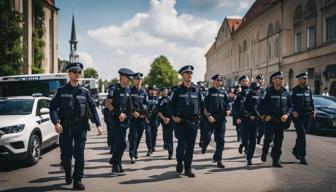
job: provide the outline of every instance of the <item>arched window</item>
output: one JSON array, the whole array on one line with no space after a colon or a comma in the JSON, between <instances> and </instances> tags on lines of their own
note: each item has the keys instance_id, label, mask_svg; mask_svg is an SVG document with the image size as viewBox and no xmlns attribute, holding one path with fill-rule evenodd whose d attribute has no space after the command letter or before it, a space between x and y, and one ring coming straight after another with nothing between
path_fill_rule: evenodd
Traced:
<instances>
[{"instance_id":1,"label":"arched window","mask_svg":"<svg viewBox=\"0 0 336 192\"><path fill-rule=\"evenodd\" d=\"M268 36L271 36L272 35L274 31L273 29L273 25L271 22L268 27Z\"/></svg>"},{"instance_id":2,"label":"arched window","mask_svg":"<svg viewBox=\"0 0 336 192\"><path fill-rule=\"evenodd\" d=\"M303 16L303 12L302 7L301 5L298 5L295 10L293 17L293 24L294 26L299 25L302 23Z\"/></svg>"},{"instance_id":3,"label":"arched window","mask_svg":"<svg viewBox=\"0 0 336 192\"><path fill-rule=\"evenodd\" d=\"M278 39L276 39L274 45L274 55L276 58L279 57L279 43Z\"/></svg>"},{"instance_id":4,"label":"arched window","mask_svg":"<svg viewBox=\"0 0 336 192\"><path fill-rule=\"evenodd\" d=\"M268 57L270 60L272 56L271 52L272 54L271 42L269 42L268 45Z\"/></svg>"},{"instance_id":5,"label":"arched window","mask_svg":"<svg viewBox=\"0 0 336 192\"><path fill-rule=\"evenodd\" d=\"M293 17L294 35L294 53L301 52L302 49L300 48L302 47L301 42L302 35L301 30L301 26L303 18L303 13L302 6L300 5L298 5L295 10Z\"/></svg>"},{"instance_id":6,"label":"arched window","mask_svg":"<svg viewBox=\"0 0 336 192\"><path fill-rule=\"evenodd\" d=\"M275 32L280 32L281 28L279 20L278 22L277 20L275 28Z\"/></svg>"},{"instance_id":7,"label":"arched window","mask_svg":"<svg viewBox=\"0 0 336 192\"><path fill-rule=\"evenodd\" d=\"M243 45L243 52L246 52L247 50L247 40L244 40Z\"/></svg>"}]
</instances>

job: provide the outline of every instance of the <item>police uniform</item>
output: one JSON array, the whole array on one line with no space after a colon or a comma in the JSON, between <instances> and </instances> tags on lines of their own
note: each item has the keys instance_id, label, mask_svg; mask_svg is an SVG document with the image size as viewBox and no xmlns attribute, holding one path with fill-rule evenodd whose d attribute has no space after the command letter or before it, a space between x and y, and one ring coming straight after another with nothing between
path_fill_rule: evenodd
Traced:
<instances>
[{"instance_id":1,"label":"police uniform","mask_svg":"<svg viewBox=\"0 0 336 192\"><path fill-rule=\"evenodd\" d=\"M260 144L261 140L262 136L263 137L265 130L265 125L264 121L263 121L259 118L257 121L257 144ZM258 94L260 97L260 99L263 95L265 91L265 88L260 85L259 85L260 87L258 93ZM264 79L264 78L263 74L260 74L256 76L256 78L257 80Z\"/></svg>"},{"instance_id":2,"label":"police uniform","mask_svg":"<svg viewBox=\"0 0 336 192\"><path fill-rule=\"evenodd\" d=\"M204 141L202 148L202 152L205 152L206 149L211 140L212 133L214 133L214 137L216 144L216 149L213 158L219 168L224 168L224 166L221 161L222 161L222 153L224 149L226 124L226 119L225 117L228 110L228 97L226 91L223 89L214 87L210 87L205 97L204 101L206 110L208 112L206 120L207 126L205 126L206 132L205 130ZM221 76L217 74L212 77L212 80L222 80ZM211 123L207 120L210 116L214 118L215 122Z\"/></svg>"},{"instance_id":3,"label":"police uniform","mask_svg":"<svg viewBox=\"0 0 336 192\"><path fill-rule=\"evenodd\" d=\"M297 135L297 137L295 145L292 152L297 159L300 160L301 165L302 164L307 164L305 157L306 153L306 135L305 137L308 127L308 123L311 116L315 109L314 108L314 103L311 90L308 86L302 87L298 85L292 89L290 93L293 103L293 112L296 111L299 115L297 118L293 117L293 120ZM308 79L308 74L307 72L296 75L296 78L301 79Z\"/></svg>"},{"instance_id":4,"label":"police uniform","mask_svg":"<svg viewBox=\"0 0 336 192\"><path fill-rule=\"evenodd\" d=\"M261 97L259 93L260 87L258 83L254 82L252 83L251 84L250 91L247 95L245 100L243 104L242 113L242 117L244 122L246 122L246 141L245 145L247 149L247 165L252 165L252 160L254 153L256 145L257 128L257 124L259 115L258 110L257 112L259 102Z\"/></svg>"},{"instance_id":5,"label":"police uniform","mask_svg":"<svg viewBox=\"0 0 336 192\"><path fill-rule=\"evenodd\" d=\"M293 108L292 100L288 91L282 86L280 90L276 90L274 86L267 88L260 102L259 109L259 114L266 116L270 116L272 119L265 123L265 139L262 151L261 161L265 162L266 160L269 147L273 139L273 143L272 151L271 155L273 159L273 167L283 167L279 162L280 157L282 152L281 149L284 136L284 129L288 128L290 124L290 118L288 118L286 122L281 122L281 116L286 115L289 117L292 112ZM272 74L270 78L284 78L283 73L280 71Z\"/></svg>"},{"instance_id":6,"label":"police uniform","mask_svg":"<svg viewBox=\"0 0 336 192\"><path fill-rule=\"evenodd\" d=\"M107 98L112 100L112 107L113 105L112 114L113 114L112 121L112 126L115 131L115 139L114 144L115 142L114 150L110 162L112 165L112 172L116 172L118 173L123 172L123 170L121 162L124 151L126 147L126 133L128 126L129 128L129 123L131 115L132 107L132 102L130 96L130 90L128 86L122 87L120 83L115 83L109 90L108 96ZM118 71L120 75L131 77L134 75L134 72L126 68L123 68ZM121 113L126 114L127 118L122 122L118 119Z\"/></svg>"},{"instance_id":7,"label":"police uniform","mask_svg":"<svg viewBox=\"0 0 336 192\"><path fill-rule=\"evenodd\" d=\"M169 117L171 117L171 112L169 100L169 97L165 97L163 96L159 99L158 104L157 111L162 113L163 116L167 118L170 118L169 122L166 125L162 118L160 120L162 127L164 144L166 149L168 152L168 157L169 161L172 157L173 153L173 135L174 127L173 120Z\"/></svg>"},{"instance_id":8,"label":"police uniform","mask_svg":"<svg viewBox=\"0 0 336 192\"><path fill-rule=\"evenodd\" d=\"M239 153L242 153L243 148L245 148L245 153L247 149L246 147L247 139L246 137L247 133L247 126L248 122L244 121L246 119L242 118L242 111L243 103L247 95L250 91L249 87L248 87L241 85L242 91L238 93L234 101L233 106L233 112L236 120L240 118L241 122L240 124L235 123L239 131L239 135L241 139L241 143L239 147ZM250 79L248 77L244 75L239 78L239 82L240 82L246 79Z\"/></svg>"},{"instance_id":9,"label":"police uniform","mask_svg":"<svg viewBox=\"0 0 336 192\"><path fill-rule=\"evenodd\" d=\"M133 112L137 112L141 115L137 118L136 118L132 116L131 121L130 131L129 134L129 143L130 145L129 150L129 154L131 159L131 163L135 163L135 159L139 158L138 157L137 150L141 140L144 131L145 131L146 137L146 143L148 150L147 156L148 155L149 156L152 150L151 141L150 127L146 121L147 111L147 105L148 95L146 89L142 88L138 88L134 85L131 89L131 93L130 94L134 108ZM134 77L137 78L142 78L143 75L140 73L136 73Z\"/></svg>"},{"instance_id":10,"label":"police uniform","mask_svg":"<svg viewBox=\"0 0 336 192\"><path fill-rule=\"evenodd\" d=\"M155 152L156 143L157 137L158 128L159 124L159 120L157 114L157 108L159 97L157 96L153 96L149 95L148 98L147 102L148 112L148 116L150 129L151 141L151 146L152 152ZM150 86L148 90L152 90L156 88Z\"/></svg>"},{"instance_id":11,"label":"police uniform","mask_svg":"<svg viewBox=\"0 0 336 192\"><path fill-rule=\"evenodd\" d=\"M203 107L203 99L199 89L195 84L191 84L191 86L187 87L182 84L180 84L171 95L171 102L172 116L181 118L181 122L176 123L176 127L175 131L178 142L176 153L177 162L176 171L180 174L183 170L183 163L184 161L185 175L191 177L195 177L191 170L191 166L193 157L194 147L197 134L197 129L199 125L199 118L201 111ZM179 71L180 74L193 71L193 66L183 66Z\"/></svg>"},{"instance_id":12,"label":"police uniform","mask_svg":"<svg viewBox=\"0 0 336 192\"><path fill-rule=\"evenodd\" d=\"M104 120L106 124L107 132L107 143L110 148L110 153L112 154L113 151L115 146L114 141L115 141L114 136L115 138L114 130L116 130L112 128L112 115L113 115L111 111L105 106L104 108L103 106L102 113L104 117ZM109 93L112 86L110 86L107 88L107 92Z\"/></svg>"},{"instance_id":13,"label":"police uniform","mask_svg":"<svg viewBox=\"0 0 336 192\"><path fill-rule=\"evenodd\" d=\"M75 189L85 189L84 185L81 182L84 173L84 153L87 130L89 129L88 118L89 120L89 111L91 112L94 122L98 128L100 125L100 121L96 110L96 106L88 90L80 85L74 87L69 83L58 89L50 104L50 115L52 123L56 125L59 122L62 126L63 130L59 137L59 141L61 153L61 157L62 165L64 169L66 177L66 183L71 184L71 167L72 155L75 160L74 172L73 175L74 182L73 184ZM80 63L72 63L67 66L67 70L70 72L81 72L84 66Z\"/></svg>"}]
</instances>

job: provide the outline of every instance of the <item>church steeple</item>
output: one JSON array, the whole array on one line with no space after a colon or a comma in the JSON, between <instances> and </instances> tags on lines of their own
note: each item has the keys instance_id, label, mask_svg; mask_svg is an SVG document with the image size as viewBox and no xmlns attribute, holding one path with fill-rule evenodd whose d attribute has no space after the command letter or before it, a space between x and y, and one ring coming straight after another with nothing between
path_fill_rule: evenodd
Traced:
<instances>
[{"instance_id":1,"label":"church steeple","mask_svg":"<svg viewBox=\"0 0 336 192\"><path fill-rule=\"evenodd\" d=\"M73 15L72 20L71 35L69 43L70 43L70 50L69 61L72 62L78 62L79 60L79 55L77 53L77 42L78 44L76 33L75 27L75 23L74 14Z\"/></svg>"}]
</instances>

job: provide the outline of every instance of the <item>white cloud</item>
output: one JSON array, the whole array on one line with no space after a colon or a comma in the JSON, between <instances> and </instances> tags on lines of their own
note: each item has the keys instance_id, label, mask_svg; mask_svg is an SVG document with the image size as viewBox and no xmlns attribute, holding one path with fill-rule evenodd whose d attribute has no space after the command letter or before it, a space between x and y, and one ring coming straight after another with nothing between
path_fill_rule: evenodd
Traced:
<instances>
[{"instance_id":1,"label":"white cloud","mask_svg":"<svg viewBox=\"0 0 336 192\"><path fill-rule=\"evenodd\" d=\"M99 47L101 53L96 58L97 66L98 71L103 78L110 78L116 75L119 68L124 67L128 67L136 71L148 74L153 58L163 55L167 56L169 60L176 70L185 65L195 65L195 81L199 80L203 80L205 71L205 60L204 55L215 37L219 27L218 22L205 19L188 14L179 14L175 8L176 0L150 0L150 9L144 13L137 13L131 18L120 25L121 26L112 25L88 31L88 37L92 40L86 41L91 43L91 47Z\"/></svg>"},{"instance_id":2,"label":"white cloud","mask_svg":"<svg viewBox=\"0 0 336 192\"><path fill-rule=\"evenodd\" d=\"M84 67L86 68L88 67L92 67L94 66L94 62L92 57L89 53L85 52L79 52L81 51L77 52L79 56L79 61L85 65Z\"/></svg>"}]
</instances>

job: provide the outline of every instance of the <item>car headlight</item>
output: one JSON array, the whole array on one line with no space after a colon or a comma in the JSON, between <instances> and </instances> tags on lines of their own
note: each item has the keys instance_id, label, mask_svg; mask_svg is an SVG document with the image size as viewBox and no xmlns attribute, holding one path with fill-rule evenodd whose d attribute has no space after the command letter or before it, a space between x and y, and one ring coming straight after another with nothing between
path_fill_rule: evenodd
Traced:
<instances>
[{"instance_id":1,"label":"car headlight","mask_svg":"<svg viewBox=\"0 0 336 192\"><path fill-rule=\"evenodd\" d=\"M6 134L17 133L23 131L23 130L25 126L24 124L19 124L17 125L4 127L0 128L0 132L4 133L2 134Z\"/></svg>"}]
</instances>

